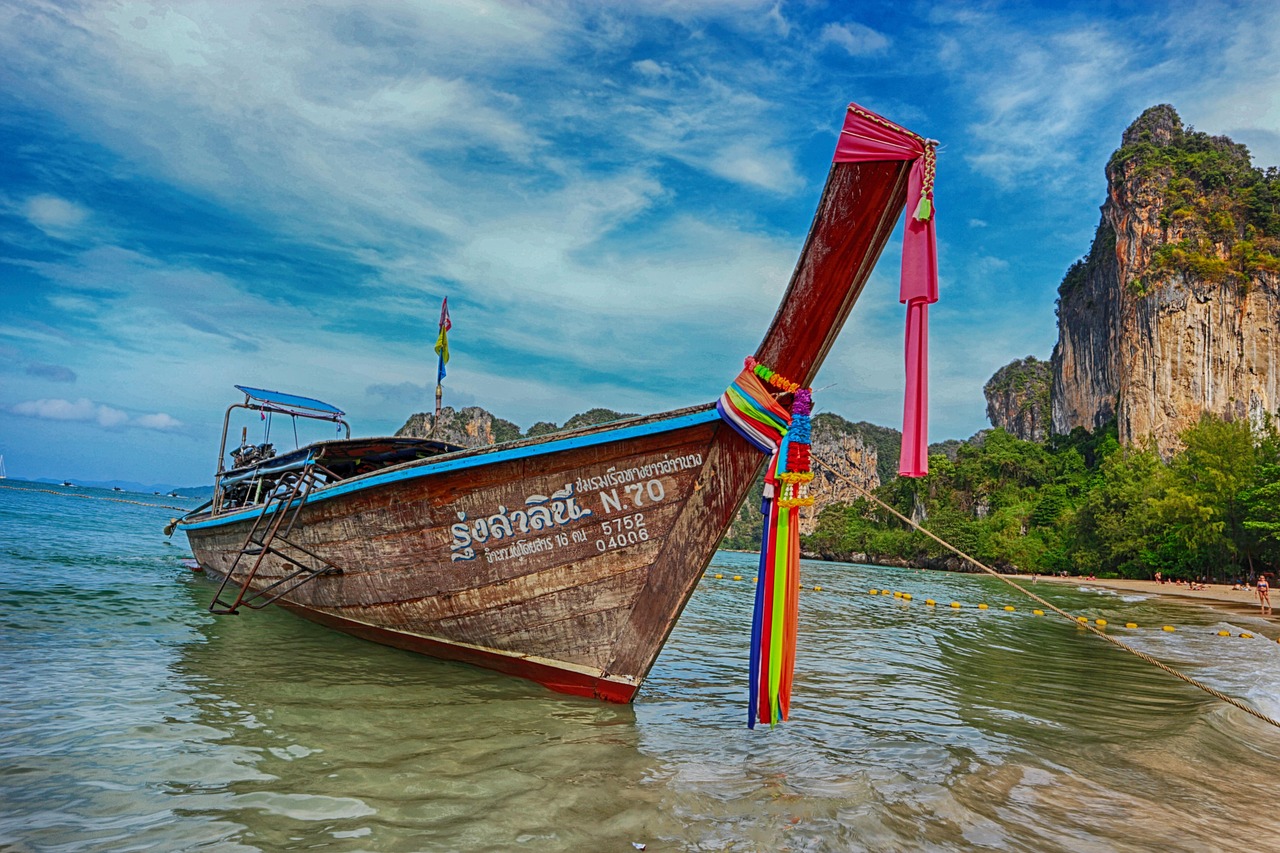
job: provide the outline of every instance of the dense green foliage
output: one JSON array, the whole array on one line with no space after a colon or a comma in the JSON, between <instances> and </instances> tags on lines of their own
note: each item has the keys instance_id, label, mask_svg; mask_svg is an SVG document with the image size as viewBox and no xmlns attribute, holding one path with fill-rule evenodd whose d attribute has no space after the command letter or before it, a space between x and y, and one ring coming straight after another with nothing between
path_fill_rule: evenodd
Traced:
<instances>
[{"instance_id":1,"label":"dense green foliage","mask_svg":"<svg viewBox=\"0 0 1280 853\"><path fill-rule=\"evenodd\" d=\"M895 479L880 488L876 496L961 550L990 565L1033 571L1145 578L1160 570L1167 577L1233 579L1280 567L1280 436L1272 422L1258 435L1247 424L1207 416L1180 436L1185 448L1166 463L1150 448L1120 448L1114 425L1090 433L1080 429L1044 445L1019 440L999 429L987 433L982 442L960 446L954 461L940 455L930 458L931 474L921 480ZM924 562L949 556L946 550L864 500L850 506L827 506L820 516L816 532L804 540L808 551L836 558L865 553L869 558Z\"/></svg>"},{"instance_id":2,"label":"dense green foliage","mask_svg":"<svg viewBox=\"0 0 1280 853\"><path fill-rule=\"evenodd\" d=\"M521 430L519 426L513 422L495 416L492 420L491 425L495 443L515 440L522 437Z\"/></svg>"},{"instance_id":3,"label":"dense green foliage","mask_svg":"<svg viewBox=\"0 0 1280 853\"><path fill-rule=\"evenodd\" d=\"M1063 297L1089 280L1103 264L1113 263L1116 244L1116 234L1111 225L1104 219L1099 225L1089 252L1085 257L1073 263L1068 269L1058 289L1059 296Z\"/></svg>"},{"instance_id":4,"label":"dense green foliage","mask_svg":"<svg viewBox=\"0 0 1280 853\"><path fill-rule=\"evenodd\" d=\"M595 408L575 415L568 420L561 429L568 430L605 423L629 417L634 417L636 413L621 413L605 408Z\"/></svg>"}]
</instances>

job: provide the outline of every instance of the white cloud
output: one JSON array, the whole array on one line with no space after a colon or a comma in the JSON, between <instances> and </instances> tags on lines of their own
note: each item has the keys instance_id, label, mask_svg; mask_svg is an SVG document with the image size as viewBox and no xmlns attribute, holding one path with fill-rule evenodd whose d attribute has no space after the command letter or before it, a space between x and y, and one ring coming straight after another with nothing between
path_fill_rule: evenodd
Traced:
<instances>
[{"instance_id":1,"label":"white cloud","mask_svg":"<svg viewBox=\"0 0 1280 853\"><path fill-rule=\"evenodd\" d=\"M165 430L177 428L182 426L182 422L165 413L155 413L146 415L139 416L133 420L133 424L143 428L159 430Z\"/></svg>"},{"instance_id":2,"label":"white cloud","mask_svg":"<svg viewBox=\"0 0 1280 853\"><path fill-rule=\"evenodd\" d=\"M159 413L144 415L131 419L127 413L119 409L83 398L72 401L58 398L49 398L21 402L12 406L12 411L16 414L44 420L63 421L93 422L107 429L128 425L149 429L166 430L181 426L181 422L167 414Z\"/></svg>"},{"instance_id":3,"label":"white cloud","mask_svg":"<svg viewBox=\"0 0 1280 853\"><path fill-rule=\"evenodd\" d=\"M118 426L128 421L128 414L112 407L95 403L84 397L74 401L62 399L41 399L17 403L11 408L16 414L47 420L68 421L94 421L107 428Z\"/></svg>"},{"instance_id":4,"label":"white cloud","mask_svg":"<svg viewBox=\"0 0 1280 853\"><path fill-rule=\"evenodd\" d=\"M973 258L971 262L973 270L976 276L981 277L986 277L1009 269L1010 265L1009 261L1003 258L991 256L984 256L980 255Z\"/></svg>"},{"instance_id":5,"label":"white cloud","mask_svg":"<svg viewBox=\"0 0 1280 853\"><path fill-rule=\"evenodd\" d=\"M109 428L123 425L128 422L129 416L123 411L104 405L100 404L96 407L95 416L97 423L101 426Z\"/></svg>"},{"instance_id":6,"label":"white cloud","mask_svg":"<svg viewBox=\"0 0 1280 853\"><path fill-rule=\"evenodd\" d=\"M74 234L88 217L88 211L81 206L62 198L46 194L41 194L29 198L23 207L26 218L34 225L51 236L62 239Z\"/></svg>"},{"instance_id":7,"label":"white cloud","mask_svg":"<svg viewBox=\"0 0 1280 853\"><path fill-rule=\"evenodd\" d=\"M823 27L818 38L820 43L834 45L843 49L851 56L868 56L884 52L890 45L889 38L876 30L856 22L829 23Z\"/></svg>"},{"instance_id":8,"label":"white cloud","mask_svg":"<svg viewBox=\"0 0 1280 853\"><path fill-rule=\"evenodd\" d=\"M671 69L651 59L644 59L632 63L632 68L644 76L649 77L664 77L672 75Z\"/></svg>"},{"instance_id":9,"label":"white cloud","mask_svg":"<svg viewBox=\"0 0 1280 853\"><path fill-rule=\"evenodd\" d=\"M83 398L73 402L63 399L43 399L22 402L12 406L15 413L31 417L53 420L91 420L96 416L97 408L89 399Z\"/></svg>"}]
</instances>

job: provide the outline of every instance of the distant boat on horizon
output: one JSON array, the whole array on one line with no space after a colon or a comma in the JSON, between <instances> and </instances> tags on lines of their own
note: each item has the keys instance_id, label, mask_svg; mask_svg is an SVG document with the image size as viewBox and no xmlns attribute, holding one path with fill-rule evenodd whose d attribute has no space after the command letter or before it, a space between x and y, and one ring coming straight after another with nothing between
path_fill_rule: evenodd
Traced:
<instances>
[{"instance_id":1,"label":"distant boat on horizon","mask_svg":"<svg viewBox=\"0 0 1280 853\"><path fill-rule=\"evenodd\" d=\"M0 455L0 479L5 479L6 477L5 469L4 464L4 459L3 455Z\"/></svg>"}]
</instances>

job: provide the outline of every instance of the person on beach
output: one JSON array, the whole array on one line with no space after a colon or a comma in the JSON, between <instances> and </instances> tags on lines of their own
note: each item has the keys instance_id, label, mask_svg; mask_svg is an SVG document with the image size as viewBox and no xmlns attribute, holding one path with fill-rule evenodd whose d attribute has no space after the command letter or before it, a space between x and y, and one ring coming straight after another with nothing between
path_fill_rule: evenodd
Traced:
<instances>
[{"instance_id":1,"label":"person on beach","mask_svg":"<svg viewBox=\"0 0 1280 853\"><path fill-rule=\"evenodd\" d=\"M1263 574L1258 579L1256 583L1256 593L1260 602L1261 613L1265 615L1271 614L1272 610L1269 599L1269 580L1267 575Z\"/></svg>"}]
</instances>

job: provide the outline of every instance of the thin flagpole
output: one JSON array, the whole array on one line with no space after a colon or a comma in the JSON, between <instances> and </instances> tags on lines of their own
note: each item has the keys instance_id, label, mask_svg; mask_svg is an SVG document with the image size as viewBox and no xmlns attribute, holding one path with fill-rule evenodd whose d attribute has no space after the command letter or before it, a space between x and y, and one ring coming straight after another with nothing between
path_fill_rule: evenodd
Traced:
<instances>
[{"instance_id":1,"label":"thin flagpole","mask_svg":"<svg viewBox=\"0 0 1280 853\"><path fill-rule=\"evenodd\" d=\"M447 333L451 326L447 305L447 296L442 302L438 336L434 349L439 358L438 363L437 382L435 396L435 414L429 436L433 436L436 432L441 418L443 389L442 383L446 373L446 365L449 357Z\"/></svg>"}]
</instances>

